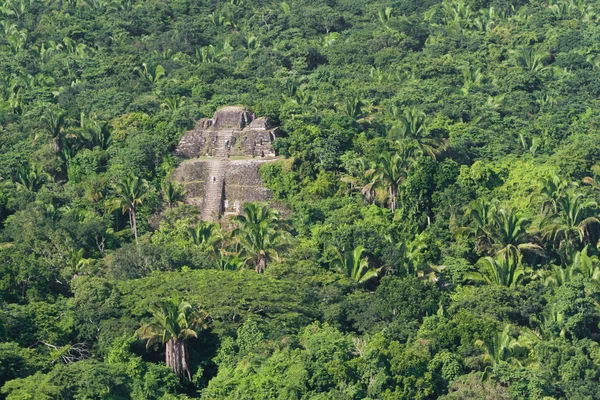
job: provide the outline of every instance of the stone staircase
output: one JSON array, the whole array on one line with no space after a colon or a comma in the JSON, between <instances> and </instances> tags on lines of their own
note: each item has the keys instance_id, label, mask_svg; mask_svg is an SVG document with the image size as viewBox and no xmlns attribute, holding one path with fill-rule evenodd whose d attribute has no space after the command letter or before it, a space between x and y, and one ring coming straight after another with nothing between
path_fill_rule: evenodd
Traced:
<instances>
[{"instance_id":1,"label":"stone staircase","mask_svg":"<svg viewBox=\"0 0 600 400\"><path fill-rule=\"evenodd\" d=\"M204 197L202 205L202 220L207 221L217 221L221 216L223 209L223 196L224 188L225 162L218 160L210 161L207 180L205 184Z\"/></svg>"},{"instance_id":2,"label":"stone staircase","mask_svg":"<svg viewBox=\"0 0 600 400\"><path fill-rule=\"evenodd\" d=\"M215 149L213 155L216 158L225 158L229 156L231 148L235 145L235 137L232 130L231 133L227 132L223 132L218 136L214 145Z\"/></svg>"}]
</instances>

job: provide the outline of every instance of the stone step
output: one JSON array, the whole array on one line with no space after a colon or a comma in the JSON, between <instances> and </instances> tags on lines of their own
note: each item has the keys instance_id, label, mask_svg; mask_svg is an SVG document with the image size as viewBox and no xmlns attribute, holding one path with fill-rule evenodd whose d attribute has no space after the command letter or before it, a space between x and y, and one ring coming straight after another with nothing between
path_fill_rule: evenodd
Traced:
<instances>
[{"instance_id":1,"label":"stone step","mask_svg":"<svg viewBox=\"0 0 600 400\"><path fill-rule=\"evenodd\" d=\"M224 174L224 167L222 162L218 161L213 161L209 163L209 168L207 180L205 186L202 210L202 219L206 221L215 221L219 219L222 213L223 209Z\"/></svg>"},{"instance_id":2,"label":"stone step","mask_svg":"<svg viewBox=\"0 0 600 400\"><path fill-rule=\"evenodd\" d=\"M226 158L230 154L231 148L235 143L235 138L232 131L230 132L220 132L219 135L213 143L215 151L214 152L214 157L221 158Z\"/></svg>"}]
</instances>

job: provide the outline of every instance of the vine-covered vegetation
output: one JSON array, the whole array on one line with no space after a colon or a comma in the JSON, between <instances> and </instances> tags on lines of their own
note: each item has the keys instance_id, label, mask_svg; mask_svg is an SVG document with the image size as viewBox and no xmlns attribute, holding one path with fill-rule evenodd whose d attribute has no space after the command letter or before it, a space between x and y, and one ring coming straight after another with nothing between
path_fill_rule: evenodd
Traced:
<instances>
[{"instance_id":1,"label":"vine-covered vegetation","mask_svg":"<svg viewBox=\"0 0 600 400\"><path fill-rule=\"evenodd\" d=\"M11 399L509 399L600 399L600 166L600 4L591 0L290 0L283 2L240 0L0 0L0 397ZM282 159L261 168L264 182L289 211L281 214L264 204L245 204L244 214L221 225L198 221L199 209L184 204L184 189L168 179L178 163L172 152L185 131L223 105L242 104L280 125L284 135L274 143Z\"/></svg>"}]
</instances>

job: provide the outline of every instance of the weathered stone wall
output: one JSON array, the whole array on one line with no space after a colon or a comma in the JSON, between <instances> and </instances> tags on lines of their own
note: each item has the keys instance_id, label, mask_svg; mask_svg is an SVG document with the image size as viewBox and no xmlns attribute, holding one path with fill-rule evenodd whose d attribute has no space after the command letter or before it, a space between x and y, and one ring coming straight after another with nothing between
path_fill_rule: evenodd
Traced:
<instances>
[{"instance_id":1,"label":"weathered stone wall","mask_svg":"<svg viewBox=\"0 0 600 400\"><path fill-rule=\"evenodd\" d=\"M188 158L194 158L203 156L218 157L242 156L251 157L272 157L276 155L273 149L272 144L278 133L278 128L271 125L266 117L257 118L248 110L242 107L225 107L215 112L212 119L200 119L193 129L185 133L176 150L176 155Z\"/></svg>"},{"instance_id":2,"label":"weathered stone wall","mask_svg":"<svg viewBox=\"0 0 600 400\"><path fill-rule=\"evenodd\" d=\"M171 178L182 184L186 191L186 203L202 207L206 184L211 178L208 173L211 163L218 162L223 163L224 179L224 187L223 210L225 216L239 214L242 210L243 203L256 201L265 202L272 199L272 194L269 189L265 188L260 178L259 167L266 162L272 162L273 160L251 159L253 160L223 160L219 161L207 160L192 160L186 161L179 166Z\"/></svg>"},{"instance_id":3,"label":"weathered stone wall","mask_svg":"<svg viewBox=\"0 0 600 400\"><path fill-rule=\"evenodd\" d=\"M202 165L202 161L188 161L181 164L175 171L172 176L172 178L182 184L186 192L186 202L197 206L201 208L204 195L205 185L208 178L208 168Z\"/></svg>"},{"instance_id":4,"label":"weathered stone wall","mask_svg":"<svg viewBox=\"0 0 600 400\"><path fill-rule=\"evenodd\" d=\"M261 164L269 161L255 160L237 160L233 161L229 161L225 176L224 199L224 216L241 213L243 203L256 201L263 202L271 200L272 194L269 189L265 188L260 177L259 168Z\"/></svg>"}]
</instances>

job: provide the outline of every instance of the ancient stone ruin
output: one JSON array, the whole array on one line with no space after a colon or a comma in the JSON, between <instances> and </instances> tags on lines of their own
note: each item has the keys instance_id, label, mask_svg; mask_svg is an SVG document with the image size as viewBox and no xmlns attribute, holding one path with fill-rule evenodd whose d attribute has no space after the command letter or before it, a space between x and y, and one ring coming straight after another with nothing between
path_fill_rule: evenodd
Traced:
<instances>
[{"instance_id":1,"label":"ancient stone ruin","mask_svg":"<svg viewBox=\"0 0 600 400\"><path fill-rule=\"evenodd\" d=\"M242 213L242 203L256 201L269 201L272 197L271 192L263 186L259 172L260 165L276 160L272 143L279 131L277 127L273 127L266 117L257 118L249 109L241 107L225 107L218 110L211 119L204 118L198 121L194 129L185 133L175 152L176 156L189 159L182 162L173 175L173 179L183 184L186 190L186 202L197 206L202 210L201 219L215 221L224 216Z\"/></svg>"},{"instance_id":2,"label":"ancient stone ruin","mask_svg":"<svg viewBox=\"0 0 600 400\"><path fill-rule=\"evenodd\" d=\"M272 127L268 119L264 117L258 118L246 108L234 106L220 108L211 119L205 118L199 120L194 129L185 133L176 151L176 155L189 158L205 156L222 158L231 156L254 157L274 157L275 153L272 147L272 143L278 132L278 127Z\"/></svg>"}]
</instances>

